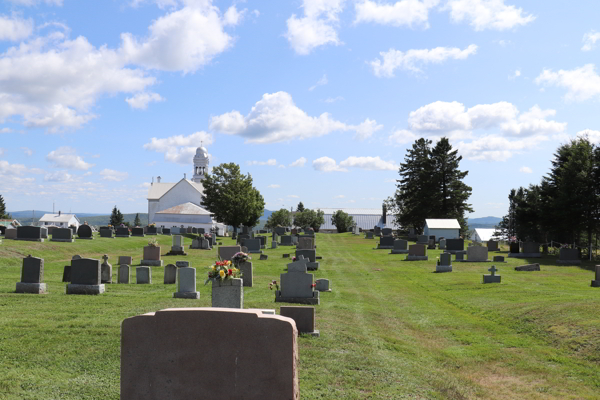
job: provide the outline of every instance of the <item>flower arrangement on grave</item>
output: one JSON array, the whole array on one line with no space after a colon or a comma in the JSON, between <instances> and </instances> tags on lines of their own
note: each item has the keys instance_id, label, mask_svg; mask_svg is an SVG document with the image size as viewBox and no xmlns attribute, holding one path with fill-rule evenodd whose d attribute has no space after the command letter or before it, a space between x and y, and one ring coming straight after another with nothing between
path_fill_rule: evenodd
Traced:
<instances>
[{"instance_id":1,"label":"flower arrangement on grave","mask_svg":"<svg viewBox=\"0 0 600 400\"><path fill-rule=\"evenodd\" d=\"M272 290L274 286L277 292L279 290L279 286L276 280L273 280L273 281L269 283L269 289Z\"/></svg>"},{"instance_id":2,"label":"flower arrangement on grave","mask_svg":"<svg viewBox=\"0 0 600 400\"><path fill-rule=\"evenodd\" d=\"M154 223L152 223L147 226L151 227L156 227L156 224Z\"/></svg>"},{"instance_id":3,"label":"flower arrangement on grave","mask_svg":"<svg viewBox=\"0 0 600 400\"><path fill-rule=\"evenodd\" d=\"M208 276L205 282L205 286L209 281L215 281L220 283L228 280L241 277L241 272L239 269L232 265L231 261L228 260L224 261L218 261L213 265L209 268Z\"/></svg>"},{"instance_id":4,"label":"flower arrangement on grave","mask_svg":"<svg viewBox=\"0 0 600 400\"><path fill-rule=\"evenodd\" d=\"M155 238L152 239L148 241L148 246L151 247L159 247L159 243L157 239Z\"/></svg>"},{"instance_id":5,"label":"flower arrangement on grave","mask_svg":"<svg viewBox=\"0 0 600 400\"><path fill-rule=\"evenodd\" d=\"M252 259L251 258L247 253L242 252L238 252L232 257L232 261L234 265L235 265L238 269L240 265L248 260Z\"/></svg>"}]
</instances>

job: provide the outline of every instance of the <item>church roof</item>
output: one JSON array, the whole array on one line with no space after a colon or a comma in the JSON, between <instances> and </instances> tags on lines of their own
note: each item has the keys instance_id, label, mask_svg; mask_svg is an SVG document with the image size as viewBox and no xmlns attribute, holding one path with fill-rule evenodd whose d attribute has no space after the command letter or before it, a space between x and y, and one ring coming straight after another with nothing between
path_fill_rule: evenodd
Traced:
<instances>
[{"instance_id":1,"label":"church roof","mask_svg":"<svg viewBox=\"0 0 600 400\"><path fill-rule=\"evenodd\" d=\"M157 214L174 214L195 215L211 215L211 213L203 208L197 205L190 202L186 202L188 203L181 204L156 213Z\"/></svg>"},{"instance_id":2,"label":"church roof","mask_svg":"<svg viewBox=\"0 0 600 400\"><path fill-rule=\"evenodd\" d=\"M202 184L191 181L184 178L180 181L176 183L152 183L149 189L147 200L157 200L161 198L169 191L174 187L183 181L187 182L189 184L193 187L200 193L202 194L204 189Z\"/></svg>"}]
</instances>

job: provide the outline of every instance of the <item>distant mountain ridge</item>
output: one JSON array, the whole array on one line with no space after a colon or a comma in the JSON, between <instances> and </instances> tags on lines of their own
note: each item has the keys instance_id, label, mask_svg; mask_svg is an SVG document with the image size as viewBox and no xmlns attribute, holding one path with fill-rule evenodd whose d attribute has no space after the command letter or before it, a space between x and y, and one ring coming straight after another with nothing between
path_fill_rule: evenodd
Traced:
<instances>
[{"instance_id":1,"label":"distant mountain ridge","mask_svg":"<svg viewBox=\"0 0 600 400\"><path fill-rule=\"evenodd\" d=\"M481 228L495 228L497 224L503 220L501 218L490 216L486 217L476 218L467 219L467 223L470 229Z\"/></svg>"}]
</instances>

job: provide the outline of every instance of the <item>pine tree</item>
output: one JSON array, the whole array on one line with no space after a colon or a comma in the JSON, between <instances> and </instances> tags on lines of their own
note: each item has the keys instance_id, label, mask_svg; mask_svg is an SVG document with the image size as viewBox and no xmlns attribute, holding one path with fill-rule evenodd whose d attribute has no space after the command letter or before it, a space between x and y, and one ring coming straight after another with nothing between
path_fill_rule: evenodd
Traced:
<instances>
[{"instance_id":1,"label":"pine tree","mask_svg":"<svg viewBox=\"0 0 600 400\"><path fill-rule=\"evenodd\" d=\"M297 212L301 212L305 211L305 208L302 202L299 202L298 206L297 207Z\"/></svg>"},{"instance_id":2,"label":"pine tree","mask_svg":"<svg viewBox=\"0 0 600 400\"><path fill-rule=\"evenodd\" d=\"M7 215L5 202L2 195L0 195L0 219L9 219L11 218L10 214L8 214Z\"/></svg>"},{"instance_id":3,"label":"pine tree","mask_svg":"<svg viewBox=\"0 0 600 400\"><path fill-rule=\"evenodd\" d=\"M139 213L136 213L136 216L134 220L134 226L138 226L137 227L141 226L141 221L139 215Z\"/></svg>"},{"instance_id":4,"label":"pine tree","mask_svg":"<svg viewBox=\"0 0 600 400\"><path fill-rule=\"evenodd\" d=\"M118 209L115 204L110 217L110 224L114 227L121 225L123 223L124 219L123 215Z\"/></svg>"}]
</instances>

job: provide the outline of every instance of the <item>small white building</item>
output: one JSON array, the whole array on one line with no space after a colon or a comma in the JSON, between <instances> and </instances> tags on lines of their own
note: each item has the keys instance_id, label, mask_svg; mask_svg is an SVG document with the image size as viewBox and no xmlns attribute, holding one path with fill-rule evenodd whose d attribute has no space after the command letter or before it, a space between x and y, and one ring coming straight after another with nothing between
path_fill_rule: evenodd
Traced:
<instances>
[{"instance_id":1,"label":"small white building","mask_svg":"<svg viewBox=\"0 0 600 400\"><path fill-rule=\"evenodd\" d=\"M459 222L455 219L426 219L424 230L424 235L431 236L435 236L437 242L442 236L446 239L456 239L460 238L460 226Z\"/></svg>"},{"instance_id":2,"label":"small white building","mask_svg":"<svg viewBox=\"0 0 600 400\"><path fill-rule=\"evenodd\" d=\"M356 225L364 230L369 230L377 226L381 228L391 228L395 230L400 227L395 224L394 219L395 215L386 212L387 216L383 217L383 209L340 208L313 208L314 211L320 210L324 212L324 217L325 223L320 226L320 231L326 231L328 230L335 231L336 227L331 222L331 217L336 211L340 210L353 217L353 220Z\"/></svg>"},{"instance_id":3,"label":"small white building","mask_svg":"<svg viewBox=\"0 0 600 400\"><path fill-rule=\"evenodd\" d=\"M473 233L471 236L471 240L477 242L486 242L492 239L496 230L497 229L481 228L475 228ZM497 240L499 239L494 239Z\"/></svg>"},{"instance_id":4,"label":"small white building","mask_svg":"<svg viewBox=\"0 0 600 400\"><path fill-rule=\"evenodd\" d=\"M56 226L62 228L67 228L71 226L74 226L78 228L81 224L79 220L75 214L64 214L60 212L57 214L45 214L40 218L39 222L39 226Z\"/></svg>"},{"instance_id":5,"label":"small white building","mask_svg":"<svg viewBox=\"0 0 600 400\"><path fill-rule=\"evenodd\" d=\"M212 228L218 228L218 235L223 235L225 230L225 226L214 221L210 212L201 207L190 202L189 202L160 211L155 213L154 222L157 226L163 226L167 228L184 226L187 227L204 228L206 233L210 232Z\"/></svg>"}]
</instances>

